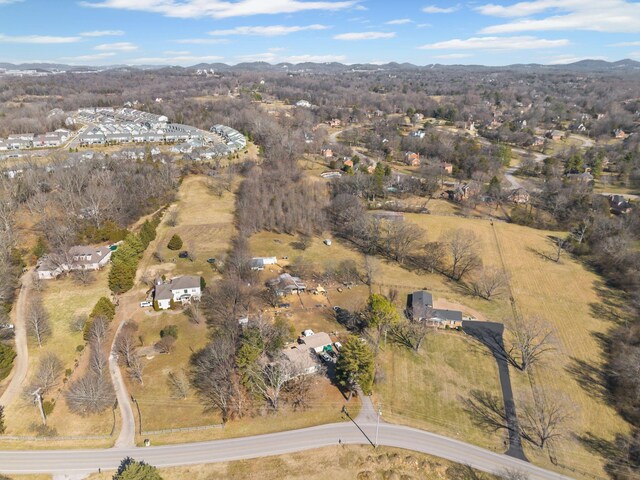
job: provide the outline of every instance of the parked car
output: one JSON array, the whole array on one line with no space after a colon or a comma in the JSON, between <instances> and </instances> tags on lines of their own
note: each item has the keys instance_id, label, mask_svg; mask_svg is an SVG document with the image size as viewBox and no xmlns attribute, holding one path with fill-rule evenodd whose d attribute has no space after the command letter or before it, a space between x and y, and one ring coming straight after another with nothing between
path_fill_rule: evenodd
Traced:
<instances>
[{"instance_id":1,"label":"parked car","mask_svg":"<svg viewBox=\"0 0 640 480\"><path fill-rule=\"evenodd\" d=\"M179 258L184 259L189 258L189 254L188 251L180 251L178 255Z\"/></svg>"},{"instance_id":2,"label":"parked car","mask_svg":"<svg viewBox=\"0 0 640 480\"><path fill-rule=\"evenodd\" d=\"M332 361L332 359L327 353L323 352L320 355L320 357L323 361L327 363L331 363Z\"/></svg>"},{"instance_id":3,"label":"parked car","mask_svg":"<svg viewBox=\"0 0 640 480\"><path fill-rule=\"evenodd\" d=\"M143 301L141 302L140 303L140 307L143 308L147 307L151 307L153 306L153 302L149 301Z\"/></svg>"},{"instance_id":4,"label":"parked car","mask_svg":"<svg viewBox=\"0 0 640 480\"><path fill-rule=\"evenodd\" d=\"M14 329L14 325L10 323L6 323L4 324L0 324L0 328L13 329Z\"/></svg>"},{"instance_id":5,"label":"parked car","mask_svg":"<svg viewBox=\"0 0 640 480\"><path fill-rule=\"evenodd\" d=\"M207 261L209 264L214 264L216 263L216 259L214 258L208 258Z\"/></svg>"},{"instance_id":6,"label":"parked car","mask_svg":"<svg viewBox=\"0 0 640 480\"><path fill-rule=\"evenodd\" d=\"M334 342L335 349L339 352L340 352L342 348L342 344L339 342Z\"/></svg>"},{"instance_id":7,"label":"parked car","mask_svg":"<svg viewBox=\"0 0 640 480\"><path fill-rule=\"evenodd\" d=\"M289 303L280 303L278 306L278 308L290 308L291 306L291 304Z\"/></svg>"}]
</instances>

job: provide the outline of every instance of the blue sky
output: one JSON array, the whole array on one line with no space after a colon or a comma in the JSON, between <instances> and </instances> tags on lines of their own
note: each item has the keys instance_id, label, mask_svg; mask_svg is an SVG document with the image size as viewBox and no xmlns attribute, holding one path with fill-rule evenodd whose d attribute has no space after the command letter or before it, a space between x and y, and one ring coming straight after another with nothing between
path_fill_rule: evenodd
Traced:
<instances>
[{"instance_id":1,"label":"blue sky","mask_svg":"<svg viewBox=\"0 0 640 480\"><path fill-rule=\"evenodd\" d=\"M567 63L586 58L617 60L624 58L640 59L640 3L626 0L577 0L483 1L455 2L438 0L36 0L0 0L0 61L16 63L29 62L54 62L83 65L138 64L169 64L186 66L199 63L256 61L301 63L305 61L359 63L409 62L420 65L435 63L501 65L516 63Z\"/></svg>"}]
</instances>

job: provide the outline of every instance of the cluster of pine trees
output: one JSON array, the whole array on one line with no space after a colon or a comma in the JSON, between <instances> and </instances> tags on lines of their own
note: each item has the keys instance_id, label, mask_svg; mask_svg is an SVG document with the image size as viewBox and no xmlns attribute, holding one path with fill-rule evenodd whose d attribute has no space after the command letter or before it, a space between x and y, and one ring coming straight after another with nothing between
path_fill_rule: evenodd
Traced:
<instances>
[{"instance_id":1,"label":"cluster of pine trees","mask_svg":"<svg viewBox=\"0 0 640 480\"><path fill-rule=\"evenodd\" d=\"M151 220L146 220L142 226L138 234L131 233L126 236L122 244L112 256L112 265L109 275L109 287L111 291L117 294L123 293L131 289L134 284L136 272L140 258L150 242L156 238L156 230L161 220L161 213L159 212L153 216Z\"/></svg>"}]
</instances>

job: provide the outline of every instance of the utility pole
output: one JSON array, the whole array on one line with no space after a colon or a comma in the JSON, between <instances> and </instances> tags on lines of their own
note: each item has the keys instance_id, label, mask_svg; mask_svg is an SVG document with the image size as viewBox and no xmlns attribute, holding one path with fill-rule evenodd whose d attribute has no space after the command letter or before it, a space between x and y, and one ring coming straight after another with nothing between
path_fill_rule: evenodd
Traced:
<instances>
[{"instance_id":1,"label":"utility pole","mask_svg":"<svg viewBox=\"0 0 640 480\"><path fill-rule=\"evenodd\" d=\"M379 430L380 418L382 414L381 407L381 405L379 405L377 415L376 433L375 440L375 444L374 448L377 448L378 446L378 438Z\"/></svg>"}]
</instances>

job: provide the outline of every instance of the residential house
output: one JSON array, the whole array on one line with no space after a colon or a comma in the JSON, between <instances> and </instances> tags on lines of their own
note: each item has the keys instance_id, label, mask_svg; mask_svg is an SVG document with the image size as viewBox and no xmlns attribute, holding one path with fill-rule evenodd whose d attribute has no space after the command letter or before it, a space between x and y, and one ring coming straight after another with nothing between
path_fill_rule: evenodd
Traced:
<instances>
[{"instance_id":1,"label":"residential house","mask_svg":"<svg viewBox=\"0 0 640 480\"><path fill-rule=\"evenodd\" d=\"M98 270L105 266L111 259L112 250L107 246L94 247L90 246L73 246L68 252L67 257L58 257L48 256L44 257L39 261L35 271L39 279L44 280L56 278L66 272L80 270Z\"/></svg>"},{"instance_id":2,"label":"residential house","mask_svg":"<svg viewBox=\"0 0 640 480\"><path fill-rule=\"evenodd\" d=\"M407 151L404 155L404 160L407 165L415 166L419 166L420 164L420 154L415 152Z\"/></svg>"},{"instance_id":3,"label":"residential house","mask_svg":"<svg viewBox=\"0 0 640 480\"><path fill-rule=\"evenodd\" d=\"M590 172L588 168L585 172L581 173L572 173L566 174L566 178L569 180L585 183L590 183L594 182L594 177Z\"/></svg>"},{"instance_id":4,"label":"residential house","mask_svg":"<svg viewBox=\"0 0 640 480\"><path fill-rule=\"evenodd\" d=\"M313 354L310 350L303 347L294 346L289 348L285 348L282 352L284 357L294 365L294 371L299 372L298 375L306 375L318 372L319 366L317 355Z\"/></svg>"},{"instance_id":5,"label":"residential house","mask_svg":"<svg viewBox=\"0 0 640 480\"><path fill-rule=\"evenodd\" d=\"M326 147L321 150L322 157L323 155L325 158L329 158L333 157L333 152L331 148Z\"/></svg>"},{"instance_id":6,"label":"residential house","mask_svg":"<svg viewBox=\"0 0 640 480\"><path fill-rule=\"evenodd\" d=\"M343 166L353 168L354 164L353 160L349 159L343 162Z\"/></svg>"},{"instance_id":7,"label":"residential house","mask_svg":"<svg viewBox=\"0 0 640 480\"><path fill-rule=\"evenodd\" d=\"M157 282L154 291L153 297L158 309L165 310L171 308L171 302L186 304L192 300L199 300L201 297L201 277L193 275L185 275L172 278L167 282Z\"/></svg>"},{"instance_id":8,"label":"residential house","mask_svg":"<svg viewBox=\"0 0 640 480\"><path fill-rule=\"evenodd\" d=\"M332 119L328 122L328 123L330 127L340 127L341 125L341 120L336 118Z\"/></svg>"},{"instance_id":9,"label":"residential house","mask_svg":"<svg viewBox=\"0 0 640 480\"><path fill-rule=\"evenodd\" d=\"M406 315L414 321L421 321L430 318L433 310L433 297L431 293L423 290L412 292L407 297Z\"/></svg>"},{"instance_id":10,"label":"residential house","mask_svg":"<svg viewBox=\"0 0 640 480\"><path fill-rule=\"evenodd\" d=\"M292 276L288 273L283 273L276 278L267 283L274 289L279 296L291 294L304 292L306 289L306 285L302 282L300 278Z\"/></svg>"},{"instance_id":11,"label":"residential house","mask_svg":"<svg viewBox=\"0 0 640 480\"><path fill-rule=\"evenodd\" d=\"M480 188L478 184L474 182L458 184L452 190L447 191L450 200L457 202L461 202L476 195L480 192Z\"/></svg>"},{"instance_id":12,"label":"residential house","mask_svg":"<svg viewBox=\"0 0 640 480\"><path fill-rule=\"evenodd\" d=\"M426 133L424 130L420 129L419 130L411 132L410 136L423 139L426 135Z\"/></svg>"},{"instance_id":13,"label":"residential house","mask_svg":"<svg viewBox=\"0 0 640 480\"><path fill-rule=\"evenodd\" d=\"M340 178L343 174L339 171L335 170L329 170L331 171L326 171L321 173L320 175L322 178L329 179Z\"/></svg>"},{"instance_id":14,"label":"residential house","mask_svg":"<svg viewBox=\"0 0 640 480\"><path fill-rule=\"evenodd\" d=\"M257 271L263 271L266 265L273 265L277 264L277 257L254 257L251 261L251 269Z\"/></svg>"},{"instance_id":15,"label":"residential house","mask_svg":"<svg viewBox=\"0 0 640 480\"><path fill-rule=\"evenodd\" d=\"M529 203L530 199L530 195L525 189L520 187L515 189L510 192L508 196L508 200L516 204L525 204Z\"/></svg>"},{"instance_id":16,"label":"residential house","mask_svg":"<svg viewBox=\"0 0 640 480\"><path fill-rule=\"evenodd\" d=\"M442 170L449 175L451 175L453 172L453 166L451 163L445 162L441 162L440 166L441 170Z\"/></svg>"},{"instance_id":17,"label":"residential house","mask_svg":"<svg viewBox=\"0 0 640 480\"><path fill-rule=\"evenodd\" d=\"M296 104L296 106L306 108L311 108L312 105L309 101L305 100L299 100Z\"/></svg>"},{"instance_id":18,"label":"residential house","mask_svg":"<svg viewBox=\"0 0 640 480\"><path fill-rule=\"evenodd\" d=\"M422 290L408 294L405 314L414 321L426 322L429 325L440 328L449 327L454 328L462 325L463 316L461 311L433 308L433 298L432 293Z\"/></svg>"},{"instance_id":19,"label":"residential house","mask_svg":"<svg viewBox=\"0 0 640 480\"><path fill-rule=\"evenodd\" d=\"M319 332L308 336L303 336L299 337L298 341L299 345L303 346L311 350L317 354L322 353L326 348L331 346L332 342L330 337L327 333L323 332Z\"/></svg>"},{"instance_id":20,"label":"residential house","mask_svg":"<svg viewBox=\"0 0 640 480\"><path fill-rule=\"evenodd\" d=\"M627 135L622 129L615 129L613 133L615 138L618 139L624 139L628 137L628 133Z\"/></svg>"},{"instance_id":21,"label":"residential house","mask_svg":"<svg viewBox=\"0 0 640 480\"><path fill-rule=\"evenodd\" d=\"M610 208L612 213L619 214L625 214L631 212L632 206L630 202L626 200L624 196L620 195L610 195L608 198Z\"/></svg>"},{"instance_id":22,"label":"residential house","mask_svg":"<svg viewBox=\"0 0 640 480\"><path fill-rule=\"evenodd\" d=\"M550 139L554 141L558 141L562 139L564 134L562 131L556 130L551 130L547 132L546 132L545 136Z\"/></svg>"}]
</instances>

